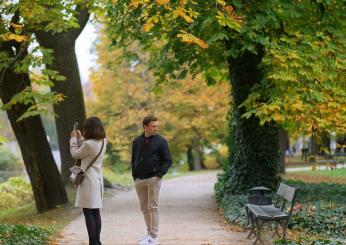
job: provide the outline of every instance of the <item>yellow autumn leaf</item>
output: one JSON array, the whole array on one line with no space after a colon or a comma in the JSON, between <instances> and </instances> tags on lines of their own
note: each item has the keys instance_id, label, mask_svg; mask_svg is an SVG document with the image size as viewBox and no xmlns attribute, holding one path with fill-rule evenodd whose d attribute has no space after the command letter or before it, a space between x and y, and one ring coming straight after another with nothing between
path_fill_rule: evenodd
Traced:
<instances>
[{"instance_id":1,"label":"yellow autumn leaf","mask_svg":"<svg viewBox=\"0 0 346 245\"><path fill-rule=\"evenodd\" d=\"M178 17L184 14L183 9L182 7L178 7L173 11L173 15L174 17Z\"/></svg>"},{"instance_id":2,"label":"yellow autumn leaf","mask_svg":"<svg viewBox=\"0 0 346 245\"><path fill-rule=\"evenodd\" d=\"M137 8L138 6L146 3L150 1L148 0L131 0L130 5L129 3L129 7L133 8Z\"/></svg>"},{"instance_id":3,"label":"yellow autumn leaf","mask_svg":"<svg viewBox=\"0 0 346 245\"><path fill-rule=\"evenodd\" d=\"M226 2L222 0L217 0L218 3L222 6L226 6Z\"/></svg>"},{"instance_id":4,"label":"yellow autumn leaf","mask_svg":"<svg viewBox=\"0 0 346 245\"><path fill-rule=\"evenodd\" d=\"M3 39L7 41L14 40L18 42L28 41L26 40L28 40L28 36L23 35L19 35L12 33L7 33L3 35L2 34Z\"/></svg>"},{"instance_id":5,"label":"yellow autumn leaf","mask_svg":"<svg viewBox=\"0 0 346 245\"><path fill-rule=\"evenodd\" d=\"M180 5L185 5L186 4L188 0L180 0Z\"/></svg>"},{"instance_id":6,"label":"yellow autumn leaf","mask_svg":"<svg viewBox=\"0 0 346 245\"><path fill-rule=\"evenodd\" d=\"M161 5L163 5L168 4L170 0L156 0L157 3Z\"/></svg>"},{"instance_id":7,"label":"yellow autumn leaf","mask_svg":"<svg viewBox=\"0 0 346 245\"><path fill-rule=\"evenodd\" d=\"M205 49L209 47L208 43L207 43L203 40L189 33L185 32L179 34L177 34L177 37L181 39L182 42L190 44L196 44Z\"/></svg>"},{"instance_id":8,"label":"yellow autumn leaf","mask_svg":"<svg viewBox=\"0 0 346 245\"><path fill-rule=\"evenodd\" d=\"M278 114L277 115L276 113L272 115L272 118L277 122L283 121L283 119L284 119L282 115Z\"/></svg>"},{"instance_id":9,"label":"yellow autumn leaf","mask_svg":"<svg viewBox=\"0 0 346 245\"><path fill-rule=\"evenodd\" d=\"M304 111L304 106L301 101L297 101L294 103L292 103L291 107L293 112L300 111Z\"/></svg>"},{"instance_id":10,"label":"yellow autumn leaf","mask_svg":"<svg viewBox=\"0 0 346 245\"><path fill-rule=\"evenodd\" d=\"M149 32L152 28L154 25L154 23L150 20L148 21L144 24L143 28L145 32Z\"/></svg>"},{"instance_id":11,"label":"yellow autumn leaf","mask_svg":"<svg viewBox=\"0 0 346 245\"><path fill-rule=\"evenodd\" d=\"M13 23L10 23L11 26L17 30L20 30L24 27L22 25Z\"/></svg>"},{"instance_id":12,"label":"yellow autumn leaf","mask_svg":"<svg viewBox=\"0 0 346 245\"><path fill-rule=\"evenodd\" d=\"M226 6L225 9L229 15L232 15L234 8L231 6Z\"/></svg>"},{"instance_id":13,"label":"yellow autumn leaf","mask_svg":"<svg viewBox=\"0 0 346 245\"><path fill-rule=\"evenodd\" d=\"M193 21L193 20L190 16L185 13L184 8L183 8L179 6L180 7L178 7L173 11L173 15L176 17L180 16L181 17L187 22L190 23L194 22Z\"/></svg>"},{"instance_id":14,"label":"yellow autumn leaf","mask_svg":"<svg viewBox=\"0 0 346 245\"><path fill-rule=\"evenodd\" d=\"M186 22L191 23L193 22L193 19L189 16L185 14L182 16L184 18Z\"/></svg>"}]
</instances>

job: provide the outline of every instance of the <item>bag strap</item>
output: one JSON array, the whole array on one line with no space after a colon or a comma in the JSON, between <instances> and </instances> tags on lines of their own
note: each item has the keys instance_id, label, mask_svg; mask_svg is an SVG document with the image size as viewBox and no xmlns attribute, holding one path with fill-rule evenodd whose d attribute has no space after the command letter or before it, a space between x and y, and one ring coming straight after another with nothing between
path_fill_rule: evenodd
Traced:
<instances>
[{"instance_id":1,"label":"bag strap","mask_svg":"<svg viewBox=\"0 0 346 245\"><path fill-rule=\"evenodd\" d=\"M85 172L91 167L100 155L103 149L104 145L104 139L102 139L102 145L100 150L98 154L93 160L87 167L84 171Z\"/></svg>"}]
</instances>

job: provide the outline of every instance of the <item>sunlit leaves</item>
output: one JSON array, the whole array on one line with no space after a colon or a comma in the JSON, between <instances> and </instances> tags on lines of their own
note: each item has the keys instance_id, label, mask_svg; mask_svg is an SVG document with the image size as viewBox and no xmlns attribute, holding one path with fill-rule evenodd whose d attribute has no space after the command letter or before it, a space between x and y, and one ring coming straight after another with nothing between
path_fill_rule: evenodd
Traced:
<instances>
[{"instance_id":1,"label":"sunlit leaves","mask_svg":"<svg viewBox=\"0 0 346 245\"><path fill-rule=\"evenodd\" d=\"M184 31L180 31L182 32L179 34L177 34L177 37L181 39L182 42L190 44L196 44L200 46L201 48L205 48L204 49L209 47L208 43L207 43L203 40L191 34Z\"/></svg>"},{"instance_id":2,"label":"sunlit leaves","mask_svg":"<svg viewBox=\"0 0 346 245\"><path fill-rule=\"evenodd\" d=\"M223 11L217 11L216 19L217 19L219 24L222 26L226 26L238 32L240 32L240 30L244 21L236 14L233 7L231 6L227 6L225 2L223 1L218 1L218 2L221 6L221 10Z\"/></svg>"},{"instance_id":3,"label":"sunlit leaves","mask_svg":"<svg viewBox=\"0 0 346 245\"><path fill-rule=\"evenodd\" d=\"M4 41L8 41L15 40L17 42L23 42L28 40L28 36L15 34L13 33L8 33L1 35L1 37Z\"/></svg>"},{"instance_id":4,"label":"sunlit leaves","mask_svg":"<svg viewBox=\"0 0 346 245\"><path fill-rule=\"evenodd\" d=\"M63 81L65 78L55 71L46 68L46 64L51 64L53 58L52 51L39 46L35 40L35 36L31 34L35 31L50 31L53 33L60 32L72 28L78 27L79 25L75 16L77 13L76 4L84 2L80 0L70 1L51 0L45 1L38 1L25 0L21 1L2 1L0 4L0 11L3 14L0 19L0 42L2 47L12 46L9 48L3 48L0 53L0 70L3 71L10 68L14 73L29 75L32 84L32 88L28 87L18 94L14 96L10 102L0 107L4 110L19 104L29 105L29 109L18 120L22 120L30 116L36 115L47 112L46 105L60 103L63 99L63 95L51 93L49 87L53 86L53 81ZM90 7L94 1L89 1L86 5ZM1 79L5 78L2 75Z\"/></svg>"},{"instance_id":5,"label":"sunlit leaves","mask_svg":"<svg viewBox=\"0 0 346 245\"><path fill-rule=\"evenodd\" d=\"M164 6L152 1L149 9L143 6L130 13L124 7L123 12L109 12L118 14L119 19L126 20L115 35L113 27L110 33L115 36L140 41L152 54L151 67L155 69L156 73L161 81L167 80L167 74L174 78L179 74L181 69L196 74L204 71L207 82L213 83L217 80L212 73L206 73L212 69L226 70L228 59L236 59L243 53L249 51L257 55L261 48L265 53L261 66L264 75L262 85L254 88L245 105L248 112L244 116L257 115L263 123L269 121L275 121L285 125L294 124L301 128L314 128L343 131L345 127L345 83L346 51L345 21L346 5L344 0L340 1L335 0L314 2L306 0L295 2L280 0L265 0L256 2L215 0L216 1L169 1ZM149 35L144 35L140 32L136 32L136 22L133 18L139 15L140 11L148 14L147 19L158 14L162 17L153 27L150 23L147 28ZM194 22L189 22L177 13L184 13L191 17ZM162 40L163 46L156 49L157 40ZM111 27L117 26L114 21L107 25ZM122 5L115 6L113 10L120 10ZM137 22L141 23L142 19L137 17Z\"/></svg>"},{"instance_id":6,"label":"sunlit leaves","mask_svg":"<svg viewBox=\"0 0 346 245\"><path fill-rule=\"evenodd\" d=\"M150 0L131 0L129 6L129 7L134 8L140 7L139 6L150 2ZM117 3L118 2L114 3L117 4Z\"/></svg>"},{"instance_id":7,"label":"sunlit leaves","mask_svg":"<svg viewBox=\"0 0 346 245\"><path fill-rule=\"evenodd\" d=\"M42 113L47 113L46 104L53 104L58 103L62 101L64 97L62 94L58 94L53 92L47 92L41 93L43 92L33 90L31 87L27 87L26 89L12 97L12 98L8 103L1 106L0 109L4 110L8 109L17 104L29 105L28 110L23 113L16 121L20 121L28 117L38 115Z\"/></svg>"},{"instance_id":8,"label":"sunlit leaves","mask_svg":"<svg viewBox=\"0 0 346 245\"><path fill-rule=\"evenodd\" d=\"M279 122L291 122L302 129L309 129L320 130L325 129L331 131L344 132L346 129L345 123L346 117L346 80L345 73L339 64L345 62L344 58L339 59L337 54L342 51L334 47L331 40L327 37L321 42L321 36L316 37L309 36L305 37L300 34L301 41L308 38L311 42L299 42L293 43L288 47L278 47L274 45L268 52L264 60L263 64L266 69L266 78L260 86L254 89L252 93L244 104L248 108L248 112L244 116L248 117L252 114L256 115L261 119L262 123L273 120ZM286 43L289 39L287 37L282 40ZM304 50L304 52L299 52L295 50Z\"/></svg>"},{"instance_id":9,"label":"sunlit leaves","mask_svg":"<svg viewBox=\"0 0 346 245\"><path fill-rule=\"evenodd\" d=\"M169 3L171 1L169 0L156 0L157 3L161 5L164 5Z\"/></svg>"},{"instance_id":10,"label":"sunlit leaves","mask_svg":"<svg viewBox=\"0 0 346 245\"><path fill-rule=\"evenodd\" d=\"M183 18L187 23L192 23L193 21L193 19L187 14L185 13L187 12L183 7L179 6L173 11L173 16L177 18L179 16Z\"/></svg>"}]
</instances>

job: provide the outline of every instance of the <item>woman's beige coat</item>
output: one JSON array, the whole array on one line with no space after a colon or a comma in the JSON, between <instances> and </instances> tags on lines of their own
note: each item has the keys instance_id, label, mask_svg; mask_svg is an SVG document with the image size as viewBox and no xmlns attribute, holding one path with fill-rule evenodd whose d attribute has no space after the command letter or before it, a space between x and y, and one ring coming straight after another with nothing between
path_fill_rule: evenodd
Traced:
<instances>
[{"instance_id":1,"label":"woman's beige coat","mask_svg":"<svg viewBox=\"0 0 346 245\"><path fill-rule=\"evenodd\" d=\"M102 161L103 160L106 148L106 139L104 139L105 143L104 144L103 149L100 155L90 168L86 171L86 175L82 182L78 187L75 206L83 208L102 208L103 188ZM70 142L70 149L72 157L76 159L81 159L81 168L85 170L87 167L97 155L101 149L102 144L102 140L93 140L95 139L84 140L83 138L77 141L77 137L71 137Z\"/></svg>"}]
</instances>

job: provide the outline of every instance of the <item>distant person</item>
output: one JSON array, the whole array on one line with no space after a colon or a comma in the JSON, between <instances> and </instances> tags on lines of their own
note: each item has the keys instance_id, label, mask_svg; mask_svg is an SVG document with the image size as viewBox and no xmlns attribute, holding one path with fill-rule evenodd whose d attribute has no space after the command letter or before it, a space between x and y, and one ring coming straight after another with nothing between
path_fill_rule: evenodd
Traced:
<instances>
[{"instance_id":1,"label":"distant person","mask_svg":"<svg viewBox=\"0 0 346 245\"><path fill-rule=\"evenodd\" d=\"M286 141L286 145L285 143L286 147L285 146L286 150L285 148L285 154L289 157L293 158L294 156L293 152L291 151L289 139L287 136Z\"/></svg>"},{"instance_id":2,"label":"distant person","mask_svg":"<svg viewBox=\"0 0 346 245\"><path fill-rule=\"evenodd\" d=\"M76 159L81 159L81 167L85 172L85 176L82 182L78 186L75 206L83 209L89 240L89 245L101 245L100 237L101 227L100 207L102 209L103 187L102 162L105 154L106 146L105 131L99 118L95 117L90 117L85 120L82 129L82 133L78 130L74 130L71 132L70 149L72 157Z\"/></svg>"},{"instance_id":3,"label":"distant person","mask_svg":"<svg viewBox=\"0 0 346 245\"><path fill-rule=\"evenodd\" d=\"M306 163L307 161L308 153L309 149L309 145L307 137L303 136L302 144L302 148L301 150L302 152L301 159L305 161Z\"/></svg>"},{"instance_id":4,"label":"distant person","mask_svg":"<svg viewBox=\"0 0 346 245\"><path fill-rule=\"evenodd\" d=\"M158 119L154 116L146 116L143 120L143 124L144 132L133 141L131 162L132 168L132 175L135 182L135 186L146 225L147 229L147 235L139 241L139 244L144 245L155 245L159 244L158 239L159 213L159 193L163 176L165 175L172 163L172 160L166 139L157 134L158 126Z\"/></svg>"}]
</instances>

